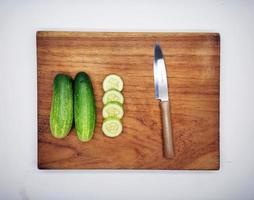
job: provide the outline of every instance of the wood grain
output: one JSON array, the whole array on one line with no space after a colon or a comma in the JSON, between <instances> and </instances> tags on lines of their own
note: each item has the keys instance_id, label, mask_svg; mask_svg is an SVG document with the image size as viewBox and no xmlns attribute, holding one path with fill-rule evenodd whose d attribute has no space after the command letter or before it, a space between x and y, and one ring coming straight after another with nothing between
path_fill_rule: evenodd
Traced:
<instances>
[{"instance_id":1,"label":"wood grain","mask_svg":"<svg viewBox=\"0 0 254 200\"><path fill-rule=\"evenodd\" d=\"M38 168L43 169L219 169L219 82L220 60L220 38L218 33L140 33L64 32L37 32L38 102ZM78 71L85 71L90 75L94 88L97 110L97 123L93 139L87 143L83 143L78 140L73 129L65 139L55 139L50 135L49 119L53 80L57 73L64 73L74 77ZM159 101L154 99L153 64L153 48L155 41L159 41L163 50L167 65L173 134L175 155L173 159L169 160L163 157L162 134L162 125ZM125 115L123 120L124 130L120 136L112 139L104 136L101 130L102 120L102 82L105 76L110 73L119 74L123 79L125 84L123 92L125 99L124 109Z\"/></svg>"}]
</instances>

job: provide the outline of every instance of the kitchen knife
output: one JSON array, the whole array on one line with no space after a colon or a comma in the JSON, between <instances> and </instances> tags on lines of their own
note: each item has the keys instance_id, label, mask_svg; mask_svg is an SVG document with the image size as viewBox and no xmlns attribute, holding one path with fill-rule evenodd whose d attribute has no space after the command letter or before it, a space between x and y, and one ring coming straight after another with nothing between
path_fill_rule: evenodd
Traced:
<instances>
[{"instance_id":1,"label":"kitchen knife","mask_svg":"<svg viewBox=\"0 0 254 200\"><path fill-rule=\"evenodd\" d=\"M167 75L165 63L160 45L157 41L154 48L154 74L155 94L155 98L160 100L161 113L163 126L163 141L164 157L170 159L168 158L173 158L174 155L173 144L172 130L170 114L170 106L168 92Z\"/></svg>"}]
</instances>

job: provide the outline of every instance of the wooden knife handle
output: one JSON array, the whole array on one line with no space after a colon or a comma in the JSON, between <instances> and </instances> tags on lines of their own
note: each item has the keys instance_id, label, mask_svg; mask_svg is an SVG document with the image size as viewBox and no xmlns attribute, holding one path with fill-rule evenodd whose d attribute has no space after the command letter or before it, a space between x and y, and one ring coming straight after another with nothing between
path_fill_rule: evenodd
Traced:
<instances>
[{"instance_id":1,"label":"wooden knife handle","mask_svg":"<svg viewBox=\"0 0 254 200\"><path fill-rule=\"evenodd\" d=\"M161 111L163 126L163 139L164 157L169 159L172 158L173 158L174 154L173 143L172 130L170 114L170 106L168 101L161 101Z\"/></svg>"}]
</instances>

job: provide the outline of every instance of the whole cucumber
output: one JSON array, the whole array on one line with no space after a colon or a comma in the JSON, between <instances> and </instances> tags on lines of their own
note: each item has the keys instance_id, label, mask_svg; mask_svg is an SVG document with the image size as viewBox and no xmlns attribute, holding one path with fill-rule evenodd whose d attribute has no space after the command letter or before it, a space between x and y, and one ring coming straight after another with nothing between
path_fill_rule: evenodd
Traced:
<instances>
[{"instance_id":1,"label":"whole cucumber","mask_svg":"<svg viewBox=\"0 0 254 200\"><path fill-rule=\"evenodd\" d=\"M78 137L80 141L84 142L89 141L92 137L94 132L96 121L96 109L95 100L92 83L90 78L87 74L83 72L79 72L76 76L74 82L74 117L76 132Z\"/></svg>"},{"instance_id":2,"label":"whole cucumber","mask_svg":"<svg viewBox=\"0 0 254 200\"><path fill-rule=\"evenodd\" d=\"M52 135L57 138L63 138L68 135L72 126L73 120L73 94L72 81L71 77L61 74L57 74L54 80L54 88L51 106L50 121L50 127Z\"/></svg>"}]
</instances>

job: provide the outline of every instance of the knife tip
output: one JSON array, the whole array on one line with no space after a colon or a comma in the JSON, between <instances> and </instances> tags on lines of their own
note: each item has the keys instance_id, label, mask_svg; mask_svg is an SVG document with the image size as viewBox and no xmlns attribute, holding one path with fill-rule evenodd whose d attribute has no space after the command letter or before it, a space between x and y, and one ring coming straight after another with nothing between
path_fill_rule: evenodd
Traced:
<instances>
[{"instance_id":1,"label":"knife tip","mask_svg":"<svg viewBox=\"0 0 254 200\"><path fill-rule=\"evenodd\" d=\"M157 40L155 43L154 50L154 54L155 58L154 56L155 60L162 58L163 58L162 50L161 49L160 44Z\"/></svg>"},{"instance_id":2,"label":"knife tip","mask_svg":"<svg viewBox=\"0 0 254 200\"><path fill-rule=\"evenodd\" d=\"M155 46L160 46L160 45L159 41L156 41L155 44Z\"/></svg>"}]
</instances>

